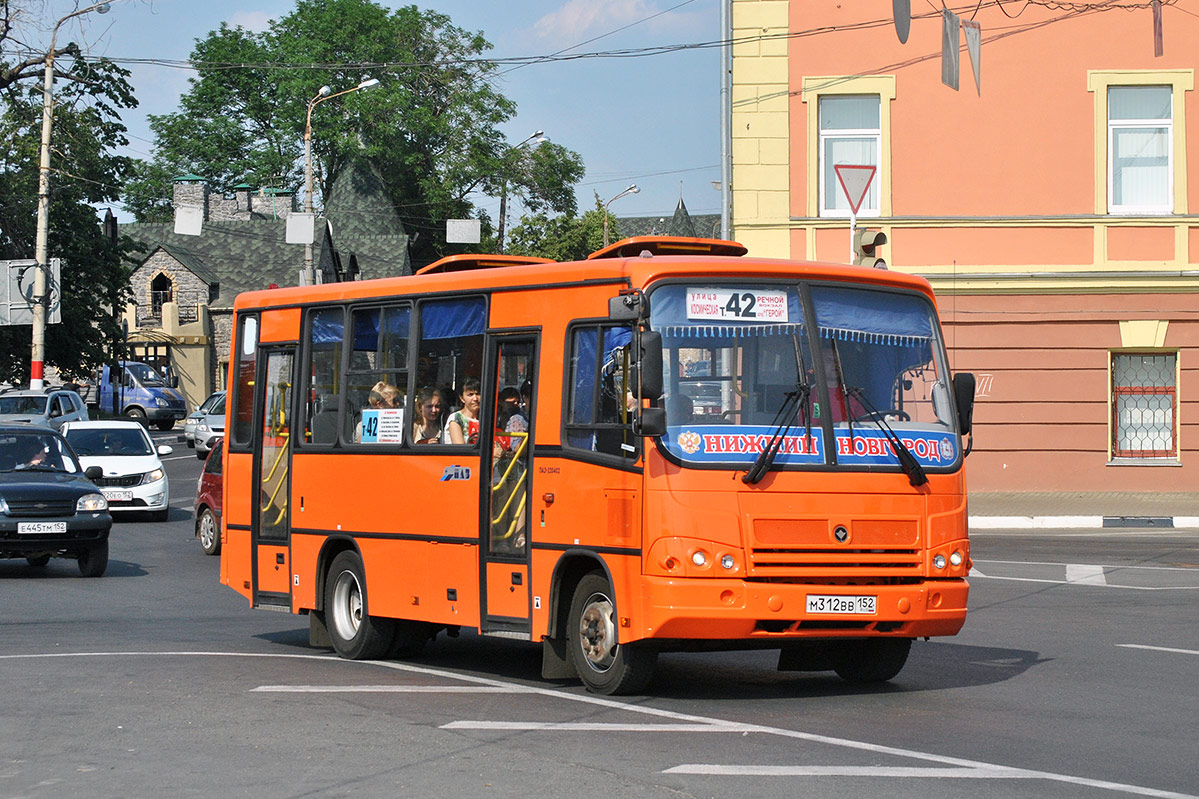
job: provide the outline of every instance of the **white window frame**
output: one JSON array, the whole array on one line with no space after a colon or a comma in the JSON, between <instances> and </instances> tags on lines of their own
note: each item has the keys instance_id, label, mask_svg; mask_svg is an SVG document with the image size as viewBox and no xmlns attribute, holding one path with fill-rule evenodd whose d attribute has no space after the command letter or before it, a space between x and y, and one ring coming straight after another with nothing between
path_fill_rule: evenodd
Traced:
<instances>
[{"instance_id":1,"label":"white window frame","mask_svg":"<svg viewBox=\"0 0 1199 799\"><path fill-rule=\"evenodd\" d=\"M1107 116L1107 192L1109 213L1116 215L1155 215L1168 214L1173 211L1174 143L1174 110L1171 102L1170 118L1164 119L1130 119L1112 120L1109 102ZM1162 204L1149 205L1117 204L1115 197L1115 138L1118 130L1149 128L1163 131L1166 139L1165 149L1167 161L1165 169L1166 184L1164 195L1166 199ZM1169 85L1124 85L1115 84L1108 86L1109 97L1112 89L1171 89Z\"/></svg>"},{"instance_id":2,"label":"white window frame","mask_svg":"<svg viewBox=\"0 0 1199 799\"><path fill-rule=\"evenodd\" d=\"M821 96L817 104L817 125L821 118L819 106L825 102L851 96L858 98L872 97L879 102L879 127L873 128L824 130L821 126L818 130L818 148L819 216L831 218L849 218L852 211L848 208L834 208L829 200L842 194L842 189L837 180L828 185L826 162L826 144L831 139L856 138L874 138L874 163L877 170L871 182L866 198L857 213L857 217L877 217L881 215L882 182L881 178L882 164L882 122L883 98L877 94L857 94L851 95L830 93ZM867 204L872 194L875 201L873 205Z\"/></svg>"}]
</instances>

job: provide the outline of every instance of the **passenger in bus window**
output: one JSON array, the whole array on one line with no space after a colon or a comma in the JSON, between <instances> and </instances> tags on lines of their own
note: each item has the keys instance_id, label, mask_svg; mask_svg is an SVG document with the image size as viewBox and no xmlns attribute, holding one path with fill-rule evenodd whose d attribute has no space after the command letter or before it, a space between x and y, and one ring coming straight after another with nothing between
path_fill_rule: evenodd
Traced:
<instances>
[{"instance_id":1,"label":"passenger in bus window","mask_svg":"<svg viewBox=\"0 0 1199 799\"><path fill-rule=\"evenodd\" d=\"M463 407L452 414L447 422L448 443L477 445L479 434L479 413L481 402L480 381L476 378L469 378L465 381L461 395Z\"/></svg>"},{"instance_id":2,"label":"passenger in bus window","mask_svg":"<svg viewBox=\"0 0 1199 799\"><path fill-rule=\"evenodd\" d=\"M397 387L384 381L379 381L371 389L368 395L368 408L372 409L391 408L398 408L402 406L402 395ZM354 442L361 442L362 432L362 422L360 418L355 430L354 437Z\"/></svg>"},{"instance_id":3,"label":"passenger in bus window","mask_svg":"<svg viewBox=\"0 0 1199 799\"><path fill-rule=\"evenodd\" d=\"M440 425L440 421L443 404L441 392L435 388L427 386L421 388L417 393L415 403L413 439L415 444L435 444L440 443L443 431Z\"/></svg>"}]
</instances>

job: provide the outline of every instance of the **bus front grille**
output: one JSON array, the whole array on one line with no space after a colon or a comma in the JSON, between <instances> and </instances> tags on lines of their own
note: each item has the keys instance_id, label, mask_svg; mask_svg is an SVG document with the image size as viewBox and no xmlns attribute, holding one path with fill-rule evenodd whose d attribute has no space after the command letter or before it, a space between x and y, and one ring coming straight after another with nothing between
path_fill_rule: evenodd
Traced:
<instances>
[{"instance_id":1,"label":"bus front grille","mask_svg":"<svg viewBox=\"0 0 1199 799\"><path fill-rule=\"evenodd\" d=\"M920 576L922 553L915 549L767 548L752 548L750 552L749 575L753 577L787 576L803 578Z\"/></svg>"}]
</instances>

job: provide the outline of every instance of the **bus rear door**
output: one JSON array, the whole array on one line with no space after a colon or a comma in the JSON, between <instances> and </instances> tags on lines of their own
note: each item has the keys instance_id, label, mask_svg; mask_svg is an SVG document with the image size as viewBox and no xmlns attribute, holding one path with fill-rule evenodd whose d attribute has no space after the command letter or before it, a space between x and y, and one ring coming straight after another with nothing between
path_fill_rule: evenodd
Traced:
<instances>
[{"instance_id":1,"label":"bus rear door","mask_svg":"<svg viewBox=\"0 0 1199 799\"><path fill-rule=\"evenodd\" d=\"M518 334L491 337L487 357L488 378L485 382L484 421L491 434L481 436L481 492L481 573L484 601L481 626L484 633L527 638L531 631L529 561L529 494L532 469L532 388L536 362L536 337Z\"/></svg>"}]
</instances>

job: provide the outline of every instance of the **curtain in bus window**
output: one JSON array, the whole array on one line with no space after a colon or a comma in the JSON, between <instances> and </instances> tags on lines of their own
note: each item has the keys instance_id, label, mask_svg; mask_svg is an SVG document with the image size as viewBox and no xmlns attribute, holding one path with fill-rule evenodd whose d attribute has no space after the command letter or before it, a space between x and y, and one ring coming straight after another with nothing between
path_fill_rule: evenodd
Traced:
<instances>
[{"instance_id":1,"label":"curtain in bus window","mask_svg":"<svg viewBox=\"0 0 1199 799\"><path fill-rule=\"evenodd\" d=\"M306 415L305 422L306 441L315 444L331 444L337 441L337 422L340 404L338 379L341 366L341 356L344 333L344 314L341 308L315 310L309 317L310 343L308 364L309 390L305 400Z\"/></svg>"},{"instance_id":2,"label":"curtain in bus window","mask_svg":"<svg viewBox=\"0 0 1199 799\"><path fill-rule=\"evenodd\" d=\"M486 311L484 298L469 298L460 300L440 301L427 303L422 306L421 321L421 335L423 339L443 339L479 335L483 334L486 328Z\"/></svg>"},{"instance_id":3,"label":"curtain in bus window","mask_svg":"<svg viewBox=\"0 0 1199 799\"><path fill-rule=\"evenodd\" d=\"M934 325L931 303L917 296L877 291L816 286L812 293L820 337L824 342L836 342L846 383L865 389L870 401L881 410L893 405L897 382L906 371L928 365L932 368Z\"/></svg>"}]
</instances>

